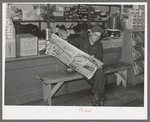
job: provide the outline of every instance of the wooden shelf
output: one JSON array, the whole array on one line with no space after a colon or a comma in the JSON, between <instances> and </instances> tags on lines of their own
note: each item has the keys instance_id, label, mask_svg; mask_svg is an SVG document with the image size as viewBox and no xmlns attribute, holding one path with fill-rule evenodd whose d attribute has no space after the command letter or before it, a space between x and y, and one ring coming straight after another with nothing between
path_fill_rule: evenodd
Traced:
<instances>
[{"instance_id":1,"label":"wooden shelf","mask_svg":"<svg viewBox=\"0 0 150 122\"><path fill-rule=\"evenodd\" d=\"M144 32L146 30L143 29L139 29L141 30L132 30L133 33L140 32Z\"/></svg>"},{"instance_id":2,"label":"wooden shelf","mask_svg":"<svg viewBox=\"0 0 150 122\"><path fill-rule=\"evenodd\" d=\"M92 6L109 6L120 7L122 5L113 5L101 4L89 4Z\"/></svg>"},{"instance_id":3,"label":"wooden shelf","mask_svg":"<svg viewBox=\"0 0 150 122\"><path fill-rule=\"evenodd\" d=\"M133 41L132 34L135 32L141 33L139 32L142 32L138 30L136 31L134 31L130 29L125 29L124 34L124 39L123 44L121 57L120 61L122 61L132 64L132 68L128 70L128 83L133 85L137 85L136 84L144 82L144 80L143 75L144 77L144 72L142 71L143 72L139 71L141 70L137 71L137 66L138 64L141 68L142 70L144 67L144 65L140 63L139 62L143 60L144 62L144 55L140 56L142 57L138 59L134 59L133 52L133 48L137 47L141 47L143 48L142 44L145 42L141 43L137 44L139 45L133 45L132 42ZM135 67L135 62L137 62L136 66Z\"/></svg>"},{"instance_id":4,"label":"wooden shelf","mask_svg":"<svg viewBox=\"0 0 150 122\"><path fill-rule=\"evenodd\" d=\"M47 22L47 20L13 20L13 22ZM87 21L78 21L70 20L72 21L62 20L50 20L50 22L89 22ZM92 20L94 21L89 21L92 22L108 22L108 20Z\"/></svg>"},{"instance_id":5,"label":"wooden shelf","mask_svg":"<svg viewBox=\"0 0 150 122\"><path fill-rule=\"evenodd\" d=\"M138 58L140 59L135 59L134 62L144 60L144 58Z\"/></svg>"},{"instance_id":6,"label":"wooden shelf","mask_svg":"<svg viewBox=\"0 0 150 122\"><path fill-rule=\"evenodd\" d=\"M144 46L144 43L140 42L142 43L139 43L133 46L133 47L137 48L136 47Z\"/></svg>"},{"instance_id":7,"label":"wooden shelf","mask_svg":"<svg viewBox=\"0 0 150 122\"><path fill-rule=\"evenodd\" d=\"M47 22L47 20L13 20L13 22Z\"/></svg>"}]
</instances>

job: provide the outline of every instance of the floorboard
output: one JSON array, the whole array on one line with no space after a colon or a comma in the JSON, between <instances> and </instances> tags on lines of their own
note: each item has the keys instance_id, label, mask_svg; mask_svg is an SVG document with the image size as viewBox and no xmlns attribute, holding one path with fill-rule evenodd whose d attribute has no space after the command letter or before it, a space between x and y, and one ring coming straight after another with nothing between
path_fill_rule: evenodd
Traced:
<instances>
[{"instance_id":1,"label":"floorboard","mask_svg":"<svg viewBox=\"0 0 150 122\"><path fill-rule=\"evenodd\" d=\"M111 84L106 85L105 95L107 100L105 102L105 106L119 106L138 107L143 107L144 105L144 83L142 83L135 86L128 84L127 83L127 88L124 88L121 83L121 85ZM92 106L91 99L92 92L91 94L91 89L87 89L87 90L77 92L64 95L56 96L57 97L52 97L52 106ZM32 105L43 106L47 106L48 104L42 100L37 100L39 101L35 101L28 103L22 105Z\"/></svg>"}]
</instances>

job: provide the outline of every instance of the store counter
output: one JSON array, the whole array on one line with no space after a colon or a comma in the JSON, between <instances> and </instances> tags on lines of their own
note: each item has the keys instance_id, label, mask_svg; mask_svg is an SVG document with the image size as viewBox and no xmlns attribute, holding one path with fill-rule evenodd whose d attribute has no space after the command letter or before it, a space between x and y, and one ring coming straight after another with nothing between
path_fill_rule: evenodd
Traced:
<instances>
[{"instance_id":1,"label":"store counter","mask_svg":"<svg viewBox=\"0 0 150 122\"><path fill-rule=\"evenodd\" d=\"M33 56L17 58L6 59L5 64L5 104L7 105L11 105L22 104L24 103L42 99L43 92L42 89L42 82L36 78L36 75L39 74L49 72L64 70L66 67L63 63L54 57L53 56L45 55L39 55L37 56ZM80 80L78 81L65 83L60 89L54 96L65 94L90 88L91 86L84 80ZM112 48L104 49L103 53L103 61L105 64L118 62L121 56L121 52L122 48L118 47L119 48ZM116 77L113 75L108 75L107 80L107 84L112 83L116 83Z\"/></svg>"}]
</instances>

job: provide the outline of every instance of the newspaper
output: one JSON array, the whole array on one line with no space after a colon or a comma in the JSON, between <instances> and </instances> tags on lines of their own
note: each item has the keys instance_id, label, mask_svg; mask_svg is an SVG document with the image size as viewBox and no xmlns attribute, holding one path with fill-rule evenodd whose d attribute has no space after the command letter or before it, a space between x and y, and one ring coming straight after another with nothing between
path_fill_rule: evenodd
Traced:
<instances>
[{"instance_id":1,"label":"newspaper","mask_svg":"<svg viewBox=\"0 0 150 122\"><path fill-rule=\"evenodd\" d=\"M92 56L80 50L74 46L70 44L66 41L62 39L55 34L53 33L51 36L51 40L48 46L47 45L46 53L47 55L51 55L57 58L63 62L65 64L74 70L81 74L89 79L93 76L97 69L102 67L103 63L99 60Z\"/></svg>"}]
</instances>

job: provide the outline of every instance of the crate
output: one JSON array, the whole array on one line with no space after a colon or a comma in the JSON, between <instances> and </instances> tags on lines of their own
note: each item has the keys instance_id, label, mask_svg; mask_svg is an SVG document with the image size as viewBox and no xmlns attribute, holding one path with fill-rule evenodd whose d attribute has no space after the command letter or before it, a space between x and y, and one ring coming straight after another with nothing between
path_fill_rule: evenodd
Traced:
<instances>
[{"instance_id":1,"label":"crate","mask_svg":"<svg viewBox=\"0 0 150 122\"><path fill-rule=\"evenodd\" d=\"M17 56L28 56L37 55L37 45L38 37L34 36L30 34L17 34L16 37L16 41L17 51L16 49L17 53Z\"/></svg>"}]
</instances>

